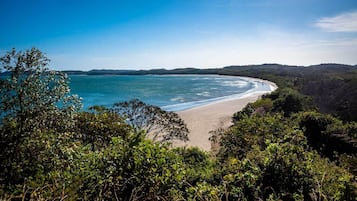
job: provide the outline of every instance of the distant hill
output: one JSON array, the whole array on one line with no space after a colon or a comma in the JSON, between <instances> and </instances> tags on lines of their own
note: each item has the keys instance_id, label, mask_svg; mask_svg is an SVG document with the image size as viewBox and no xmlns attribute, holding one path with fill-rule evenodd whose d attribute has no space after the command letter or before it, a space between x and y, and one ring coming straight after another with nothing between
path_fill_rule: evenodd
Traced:
<instances>
[{"instance_id":1,"label":"distant hill","mask_svg":"<svg viewBox=\"0 0 357 201\"><path fill-rule=\"evenodd\" d=\"M267 72L268 73L274 72L274 74L285 75L300 75L307 74L319 71L320 72L343 72L347 70L357 69L357 64L356 66L340 64L323 64L307 66L293 66L277 64L263 64L259 65L252 65L230 66L219 68L202 69L196 68L179 68L170 70L164 69L137 70L123 70L101 69L96 69L88 71L62 71L68 74L74 74L97 75L136 75L159 74L209 74L232 75L251 74Z\"/></svg>"}]
</instances>

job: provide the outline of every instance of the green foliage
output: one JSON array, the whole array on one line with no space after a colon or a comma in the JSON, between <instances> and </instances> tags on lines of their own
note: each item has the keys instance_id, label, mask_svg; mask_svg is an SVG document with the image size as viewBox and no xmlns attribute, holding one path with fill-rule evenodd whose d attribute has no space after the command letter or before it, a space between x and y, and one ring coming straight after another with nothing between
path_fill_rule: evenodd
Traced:
<instances>
[{"instance_id":1,"label":"green foliage","mask_svg":"<svg viewBox=\"0 0 357 201\"><path fill-rule=\"evenodd\" d=\"M181 158L173 152L164 146L144 139L142 135L133 134L125 141L119 137L115 137L110 145L100 152L92 152L80 160L84 163L76 163L81 166L75 168L76 170L87 169L86 172L81 171L82 177L78 183L83 184L77 188L76 195L92 200L106 200L110 199L129 200L159 200L169 195L170 190L176 188L180 183L184 177Z\"/></svg>"},{"instance_id":2,"label":"green foliage","mask_svg":"<svg viewBox=\"0 0 357 201\"><path fill-rule=\"evenodd\" d=\"M76 133L77 138L81 140L83 144L87 145L88 144L92 146L92 150L98 150L107 146L111 141L112 137L117 137L119 136L126 140L127 134L133 129L127 125L121 117L117 114L107 109L103 108L95 108L96 112L80 112L76 119L76 124L74 132Z\"/></svg>"},{"instance_id":3,"label":"green foliage","mask_svg":"<svg viewBox=\"0 0 357 201\"><path fill-rule=\"evenodd\" d=\"M14 49L0 58L1 62L0 69L5 70L9 75L0 77L0 94L2 98L0 103L1 123L5 121L15 123L18 127L20 132L26 132L37 128L54 129L62 129L70 126L70 120L80 107L80 103L77 97L69 95L68 79L65 74L54 71L50 71L47 67L49 60L42 52L34 48L23 52L18 52Z\"/></svg>"},{"instance_id":4,"label":"green foliage","mask_svg":"<svg viewBox=\"0 0 357 201\"><path fill-rule=\"evenodd\" d=\"M132 100L114 104L112 110L118 114L126 118L126 122L134 128L137 132L142 130L146 132L149 138L153 139L155 141L166 142L174 140L188 141L188 129L186 125L182 119L176 113L172 112L167 112L156 106L148 105L141 101L137 99Z\"/></svg>"},{"instance_id":5,"label":"green foliage","mask_svg":"<svg viewBox=\"0 0 357 201\"><path fill-rule=\"evenodd\" d=\"M322 155L327 156L332 159L336 153L342 153L353 154L357 153L357 141L353 138L355 130L355 123L350 123L344 124L339 120L331 116L315 112L304 112L298 114L294 117L299 124L300 128L304 131L305 136L306 136L310 146L319 151Z\"/></svg>"},{"instance_id":6,"label":"green foliage","mask_svg":"<svg viewBox=\"0 0 357 201\"><path fill-rule=\"evenodd\" d=\"M260 99L253 103L248 103L242 110L235 113L234 114L232 118L233 120L233 122L237 122L248 117L255 115L263 115L272 111L274 102L269 98L265 97L262 99Z\"/></svg>"},{"instance_id":7,"label":"green foliage","mask_svg":"<svg viewBox=\"0 0 357 201\"><path fill-rule=\"evenodd\" d=\"M283 112L284 116L288 117L289 116L294 113L311 109L312 103L310 98L302 95L298 92L297 91L290 88L280 88L265 97L271 98L273 101L273 106L272 110L276 112Z\"/></svg>"},{"instance_id":8,"label":"green foliage","mask_svg":"<svg viewBox=\"0 0 357 201\"><path fill-rule=\"evenodd\" d=\"M173 150L182 157L185 164L193 168L204 168L208 166L209 164L209 155L198 148L196 147L191 147L187 148L183 147L184 148L177 148Z\"/></svg>"},{"instance_id":9,"label":"green foliage","mask_svg":"<svg viewBox=\"0 0 357 201\"><path fill-rule=\"evenodd\" d=\"M248 103L247 106L242 109L242 110L235 113L234 114L232 118L233 118L233 122L237 122L241 120L251 116L255 111L255 110L252 104L250 103Z\"/></svg>"},{"instance_id":10,"label":"green foliage","mask_svg":"<svg viewBox=\"0 0 357 201\"><path fill-rule=\"evenodd\" d=\"M259 99L252 104L253 108L256 109L261 108L266 112L270 112L273 108L273 106L274 102L269 98L261 98L263 99Z\"/></svg>"},{"instance_id":11,"label":"green foliage","mask_svg":"<svg viewBox=\"0 0 357 201\"><path fill-rule=\"evenodd\" d=\"M291 88L279 88L270 94L264 96L260 99L253 103L249 103L245 108L238 112L233 115L233 121L236 122L250 116L255 115L262 115L273 112L277 113L283 113L286 118L293 114L297 112L309 110L313 109L311 98L307 96L302 95L297 91Z\"/></svg>"},{"instance_id":12,"label":"green foliage","mask_svg":"<svg viewBox=\"0 0 357 201\"><path fill-rule=\"evenodd\" d=\"M264 149L266 141L274 142L281 138L289 133L296 132L292 124L288 120L287 122L281 114L277 114L275 115L267 115L262 117L258 116L254 116L250 118L245 118L239 121L224 134L221 139L221 149L219 155L225 159L231 157L236 157L240 159L244 158L246 153L251 150L253 145L258 145Z\"/></svg>"},{"instance_id":13,"label":"green foliage","mask_svg":"<svg viewBox=\"0 0 357 201\"><path fill-rule=\"evenodd\" d=\"M209 155L198 148L196 147L192 147L188 148L178 148L174 149L175 153L182 157L182 160L184 164L185 168L186 175L185 179L186 181L184 184L183 189L186 189L199 184L206 182L213 182L213 176L216 170L215 171L216 166L215 162L211 159ZM185 197L189 196L185 193Z\"/></svg>"},{"instance_id":14,"label":"green foliage","mask_svg":"<svg viewBox=\"0 0 357 201\"><path fill-rule=\"evenodd\" d=\"M327 200L331 199L338 200L354 200L356 197L356 185L353 181L353 176L345 170L322 158L315 151L309 151L308 143L303 133L299 128L295 121L291 121L278 114L273 115L247 117L238 122L221 137L221 149L218 155L222 164L222 171L219 173L223 179L223 187L221 194L231 200L255 200L259 199L292 200Z\"/></svg>"},{"instance_id":15,"label":"green foliage","mask_svg":"<svg viewBox=\"0 0 357 201\"><path fill-rule=\"evenodd\" d=\"M1 189L7 191L14 192L13 196L17 196L21 191L20 189L25 187L30 180L35 177L39 177L42 178L50 172L56 169L61 169L66 166L67 163L73 162L68 152L74 151L72 150L80 144L74 142L73 133L61 133L59 136L57 132L45 131L46 132L39 131L31 134L31 137L24 137L22 143L17 144L16 149L11 149L13 155L4 157L3 159L1 175ZM37 184L40 185L43 181Z\"/></svg>"},{"instance_id":16,"label":"green foliage","mask_svg":"<svg viewBox=\"0 0 357 201\"><path fill-rule=\"evenodd\" d=\"M0 69L6 71L8 75L0 77L0 93L1 97L0 106L0 183L3 185L22 183L26 177L33 175L38 170L39 166L46 170L45 160L47 160L42 154L43 150L48 150L43 142L47 142L48 138L53 138L53 133L57 133L59 139L67 135L66 131L74 126L74 118L80 107L79 99L74 96L69 95L68 79L64 74L49 70L47 67L49 61L42 52L34 48L24 52L13 50L5 54L1 59L1 64Z\"/></svg>"},{"instance_id":17,"label":"green foliage","mask_svg":"<svg viewBox=\"0 0 357 201\"><path fill-rule=\"evenodd\" d=\"M353 177L342 169L321 158L319 155L313 152L308 152L301 146L292 144L287 141L282 143L271 143L263 150L255 149L251 150L243 160L238 160L233 158L229 159L224 168L223 173L224 184L230 200L243 199L249 200L266 199L272 198L284 200L295 200L299 198L301 200L352 200L356 197L355 190L356 186L353 187Z\"/></svg>"},{"instance_id":18,"label":"green foliage","mask_svg":"<svg viewBox=\"0 0 357 201\"><path fill-rule=\"evenodd\" d=\"M347 135L351 138L355 140L357 140L357 122L350 122L346 124L346 129L348 130Z\"/></svg>"},{"instance_id":19,"label":"green foliage","mask_svg":"<svg viewBox=\"0 0 357 201\"><path fill-rule=\"evenodd\" d=\"M131 134L125 141L120 137L113 137L110 145L100 151L92 151L85 146L67 147L65 150L66 159L55 159L60 164L52 168L47 174L40 172L33 177L28 179L22 188L16 189L21 193L12 197L29 197L32 199L65 199L74 200L78 199L91 200L160 200L169 198L171 192L179 188L185 175L181 157L168 148L164 146L144 139L142 135Z\"/></svg>"},{"instance_id":20,"label":"green foliage","mask_svg":"<svg viewBox=\"0 0 357 201\"><path fill-rule=\"evenodd\" d=\"M308 169L310 160L307 160L308 154L303 154L303 149L298 146L292 146L288 143L271 143L263 150L255 149L250 151L245 159L239 160L231 158L223 170L225 185L229 192L229 197L232 199L245 199L249 200L266 199L273 197L285 200L291 200L297 196L301 197L308 196L308 192L312 189L312 183L311 175Z\"/></svg>"}]
</instances>

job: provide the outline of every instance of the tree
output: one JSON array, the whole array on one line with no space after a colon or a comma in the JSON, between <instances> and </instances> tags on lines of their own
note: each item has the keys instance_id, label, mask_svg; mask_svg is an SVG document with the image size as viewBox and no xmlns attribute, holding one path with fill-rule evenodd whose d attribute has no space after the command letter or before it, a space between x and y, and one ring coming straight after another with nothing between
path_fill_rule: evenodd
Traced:
<instances>
[{"instance_id":1,"label":"tree","mask_svg":"<svg viewBox=\"0 0 357 201\"><path fill-rule=\"evenodd\" d=\"M120 136L125 140L129 134L132 130L130 126L125 123L123 119L118 114L113 112L106 108L97 106L94 106L90 108L93 112L82 112L77 116L76 121L76 128L75 132L77 139L81 140L85 145L90 144L93 150L98 150L104 148L110 144L112 138Z\"/></svg>"},{"instance_id":2,"label":"tree","mask_svg":"<svg viewBox=\"0 0 357 201\"><path fill-rule=\"evenodd\" d=\"M294 126L291 122L287 121L281 114L268 114L264 116L256 116L246 117L240 120L233 126L221 135L220 144L221 147L218 156L225 160L230 157L235 157L241 160L246 157L246 155L254 146L258 146L262 149L266 147L266 141L275 142L284 136L288 133L293 132Z\"/></svg>"},{"instance_id":3,"label":"tree","mask_svg":"<svg viewBox=\"0 0 357 201\"><path fill-rule=\"evenodd\" d=\"M268 94L267 98L271 98L273 101L273 111L278 112L283 112L286 117L290 116L291 114L296 113L300 111L304 111L309 109L313 109L312 106L312 101L310 97L302 95L297 91L293 89L289 88L283 88L275 91L269 95Z\"/></svg>"},{"instance_id":4,"label":"tree","mask_svg":"<svg viewBox=\"0 0 357 201\"><path fill-rule=\"evenodd\" d=\"M186 141L188 140L188 128L184 122L176 113L172 112L167 112L156 106L148 105L141 101L137 99L132 100L114 104L113 111L126 118L126 122L130 125L137 131L144 130L150 138L151 137L154 141L166 142L176 139Z\"/></svg>"},{"instance_id":5,"label":"tree","mask_svg":"<svg viewBox=\"0 0 357 201\"><path fill-rule=\"evenodd\" d=\"M74 125L74 116L80 108L80 102L78 98L69 94L68 78L65 74L48 69L49 60L39 49L33 48L24 52L13 49L0 58L0 70L5 71L0 78L0 94L1 98L0 105L0 183L21 183L28 176L33 175L38 167L43 165L37 157L39 152L47 145L42 143L49 133L62 134L65 136L65 132Z\"/></svg>"},{"instance_id":6,"label":"tree","mask_svg":"<svg viewBox=\"0 0 357 201\"><path fill-rule=\"evenodd\" d=\"M326 156L333 160L337 153L345 153L351 155L357 153L357 142L355 138L353 138L354 129L356 129L353 122L344 124L342 121L329 115L323 114L316 112L302 112L295 115L294 117L299 124L300 128L303 130L306 137L310 146L318 151L321 155Z\"/></svg>"},{"instance_id":7,"label":"tree","mask_svg":"<svg viewBox=\"0 0 357 201\"><path fill-rule=\"evenodd\" d=\"M0 90L1 100L0 104L1 120L0 124L6 121L10 121L16 124L19 128L19 132L22 133L38 128L46 128L57 129L69 126L70 121L68 121L81 107L78 97L69 95L70 90L68 84L68 78L66 74L48 69L49 60L39 49L33 48L24 52L13 49L0 58L0 70L5 71L4 75L0 78Z\"/></svg>"}]
</instances>

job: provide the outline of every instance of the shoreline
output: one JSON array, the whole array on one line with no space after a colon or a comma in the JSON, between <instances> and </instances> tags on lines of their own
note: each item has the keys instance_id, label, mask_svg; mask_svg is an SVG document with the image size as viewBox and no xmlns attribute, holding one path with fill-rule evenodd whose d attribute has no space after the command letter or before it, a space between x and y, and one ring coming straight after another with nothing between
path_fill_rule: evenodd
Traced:
<instances>
[{"instance_id":1,"label":"shoreline","mask_svg":"<svg viewBox=\"0 0 357 201\"><path fill-rule=\"evenodd\" d=\"M210 131L216 130L221 128L226 129L233 125L232 120L233 114L241 110L249 103L254 102L259 99L263 95L272 92L278 88L275 83L265 80L254 78L247 78L245 79L255 79L256 81L263 82L269 85L272 91L258 91L245 94L240 97L233 99L229 99L211 103L204 105L176 112L184 121L186 123L189 130L189 141L185 142L178 141L174 141L173 144L174 147L198 147L205 151L211 151L211 143L209 140L210 135Z\"/></svg>"},{"instance_id":2,"label":"shoreline","mask_svg":"<svg viewBox=\"0 0 357 201\"><path fill-rule=\"evenodd\" d=\"M209 105L227 101L241 99L246 97L251 96L257 93L261 94L270 93L278 88L276 84L275 83L270 81L257 78L254 78L242 76L219 75L217 76L238 78L243 80L247 82L250 82L261 83L269 86L270 90L257 90L258 86L243 93L229 95L227 96L220 97L197 101L185 103L181 103L160 107L166 111L170 111L178 113L181 112ZM185 76L187 75L182 75Z\"/></svg>"}]
</instances>

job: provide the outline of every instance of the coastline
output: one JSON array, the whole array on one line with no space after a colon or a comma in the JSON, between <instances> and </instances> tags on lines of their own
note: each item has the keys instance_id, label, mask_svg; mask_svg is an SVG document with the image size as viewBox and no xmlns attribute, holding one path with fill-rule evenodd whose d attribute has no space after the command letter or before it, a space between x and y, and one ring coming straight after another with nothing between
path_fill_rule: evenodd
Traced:
<instances>
[{"instance_id":1,"label":"coastline","mask_svg":"<svg viewBox=\"0 0 357 201\"><path fill-rule=\"evenodd\" d=\"M227 77L238 78L247 82L253 82L255 83L255 87L243 93L229 95L227 96L213 98L190 102L185 103L181 103L170 105L164 106L161 108L167 111L172 111L177 113L179 112L188 110L208 105L223 102L230 100L234 100L241 99L245 97L250 96L256 93L269 93L277 89L277 85L274 83L270 81L257 78L254 78L242 76L218 75L218 76ZM269 90L265 89L262 89L261 86L258 86L258 83L262 84L267 85L269 86ZM186 75L179 75L182 76L188 76ZM217 75L213 75L211 76L215 76Z\"/></svg>"},{"instance_id":2,"label":"coastline","mask_svg":"<svg viewBox=\"0 0 357 201\"><path fill-rule=\"evenodd\" d=\"M185 142L177 141L173 142L173 147L179 147L183 146L192 147L190 146L198 147L205 151L211 151L211 143L209 140L210 132L219 128L226 129L233 124L232 119L233 114L241 110L249 103L253 102L257 100L263 95L271 92L277 89L276 84L272 82L255 78L249 78L241 77L247 79L253 79L257 81L262 82L269 85L272 91L257 91L249 93L235 99L229 99L211 103L206 105L200 106L185 110L176 112L185 122L189 130L189 141Z\"/></svg>"}]
</instances>

